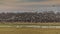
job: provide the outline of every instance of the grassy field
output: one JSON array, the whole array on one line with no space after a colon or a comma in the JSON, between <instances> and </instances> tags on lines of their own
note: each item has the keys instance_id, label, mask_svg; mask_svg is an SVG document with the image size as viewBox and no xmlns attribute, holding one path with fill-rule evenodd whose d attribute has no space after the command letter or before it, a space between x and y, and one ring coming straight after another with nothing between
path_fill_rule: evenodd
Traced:
<instances>
[{"instance_id":1,"label":"grassy field","mask_svg":"<svg viewBox=\"0 0 60 34\"><path fill-rule=\"evenodd\" d=\"M12 26L19 25L33 25L44 26L60 26L60 22L55 23L57 22L49 23L51 22L47 23L30 23L26 22L28 23L21 22L23 23L18 22L20 23L15 22L17 23L6 23L4 24L0 23L0 27L2 25L8 25Z\"/></svg>"},{"instance_id":2,"label":"grassy field","mask_svg":"<svg viewBox=\"0 0 60 34\"><path fill-rule=\"evenodd\" d=\"M41 28L43 29L39 28L0 28L0 34L60 34L60 29L45 29Z\"/></svg>"},{"instance_id":3,"label":"grassy field","mask_svg":"<svg viewBox=\"0 0 60 34\"><path fill-rule=\"evenodd\" d=\"M10 27L0 27L0 34L60 34L60 28L28 28L22 27L22 28ZM0 26L13 26L20 25L18 26L23 25L28 25L26 26L30 25L34 25L45 26L60 26L60 23L21 23L17 24L0 24Z\"/></svg>"}]
</instances>

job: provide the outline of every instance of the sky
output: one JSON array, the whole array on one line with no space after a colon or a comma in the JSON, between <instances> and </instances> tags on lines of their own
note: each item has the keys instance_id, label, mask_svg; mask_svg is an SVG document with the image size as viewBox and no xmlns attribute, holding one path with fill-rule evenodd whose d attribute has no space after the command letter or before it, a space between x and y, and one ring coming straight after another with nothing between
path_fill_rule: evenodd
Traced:
<instances>
[{"instance_id":1,"label":"sky","mask_svg":"<svg viewBox=\"0 0 60 34\"><path fill-rule=\"evenodd\" d=\"M50 5L59 5L60 4L60 0L0 0L0 12L14 12L21 11L19 12L26 11L30 12L36 9L41 6Z\"/></svg>"}]
</instances>

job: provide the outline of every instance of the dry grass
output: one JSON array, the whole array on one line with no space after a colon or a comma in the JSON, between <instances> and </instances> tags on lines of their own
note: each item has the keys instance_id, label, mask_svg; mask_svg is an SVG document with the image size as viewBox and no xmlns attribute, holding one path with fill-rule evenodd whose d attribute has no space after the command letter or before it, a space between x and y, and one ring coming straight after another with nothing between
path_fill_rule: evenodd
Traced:
<instances>
[{"instance_id":1,"label":"dry grass","mask_svg":"<svg viewBox=\"0 0 60 34\"><path fill-rule=\"evenodd\" d=\"M47 29L35 28L0 28L0 34L60 34L60 29Z\"/></svg>"},{"instance_id":2,"label":"dry grass","mask_svg":"<svg viewBox=\"0 0 60 34\"><path fill-rule=\"evenodd\" d=\"M51 22L45 23L33 23L25 22L27 23L21 22L15 22L11 23L7 22L7 24L5 21L5 24L4 23L0 23L0 27L2 25L33 25L45 26L60 26L60 22L55 22L49 23Z\"/></svg>"},{"instance_id":3,"label":"dry grass","mask_svg":"<svg viewBox=\"0 0 60 34\"><path fill-rule=\"evenodd\" d=\"M0 34L60 34L60 29L54 29L56 28L52 29L54 28L49 29L45 28L47 29L41 28L21 28L9 27L11 28L5 27L0 27ZM59 25L60 27L60 23L21 23L19 24L0 24L0 26L4 26L7 25L8 27L8 25L12 26L19 25L47 25L47 26L51 25L51 26L55 25Z\"/></svg>"}]
</instances>

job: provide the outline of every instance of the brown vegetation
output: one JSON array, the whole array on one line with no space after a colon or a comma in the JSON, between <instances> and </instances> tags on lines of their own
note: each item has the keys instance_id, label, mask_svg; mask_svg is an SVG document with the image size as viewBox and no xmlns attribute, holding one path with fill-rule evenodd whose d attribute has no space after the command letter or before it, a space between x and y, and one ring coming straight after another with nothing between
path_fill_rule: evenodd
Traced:
<instances>
[{"instance_id":1,"label":"brown vegetation","mask_svg":"<svg viewBox=\"0 0 60 34\"><path fill-rule=\"evenodd\" d=\"M46 29L42 28L43 29L39 28L10 28L6 27L8 28L0 28L0 34L60 34L60 29L54 29L56 28L52 29L54 28L50 29Z\"/></svg>"}]
</instances>

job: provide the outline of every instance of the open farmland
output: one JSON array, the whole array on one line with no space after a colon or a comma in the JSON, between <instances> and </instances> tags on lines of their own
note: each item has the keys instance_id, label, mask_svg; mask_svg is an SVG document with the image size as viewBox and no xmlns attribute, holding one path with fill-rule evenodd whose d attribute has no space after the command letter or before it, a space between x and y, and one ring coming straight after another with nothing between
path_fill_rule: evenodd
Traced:
<instances>
[{"instance_id":1,"label":"open farmland","mask_svg":"<svg viewBox=\"0 0 60 34\"><path fill-rule=\"evenodd\" d=\"M33 25L44 26L60 26L60 22L53 22L49 23L51 22L46 23L42 22L44 23L39 22L37 23L32 22L34 23L30 22L12 22L14 23L10 22L5 22L1 23L0 21L0 26L3 25L11 25L9 26L13 25L12 26L17 25L21 26L19 25Z\"/></svg>"},{"instance_id":2,"label":"open farmland","mask_svg":"<svg viewBox=\"0 0 60 34\"><path fill-rule=\"evenodd\" d=\"M56 28L52 29L54 28L49 29L45 28L47 29L41 28L10 28L6 27L8 28L0 28L0 34L60 34L60 29L54 29Z\"/></svg>"},{"instance_id":3,"label":"open farmland","mask_svg":"<svg viewBox=\"0 0 60 34\"><path fill-rule=\"evenodd\" d=\"M26 26L30 26L34 25L35 26L43 26L41 27L46 26L57 26L57 25L60 27L60 25L59 25L60 23L19 23L21 24L0 24L0 34L60 34L60 28L38 28L30 27L24 27ZM22 27L19 26L24 26Z\"/></svg>"}]
</instances>

